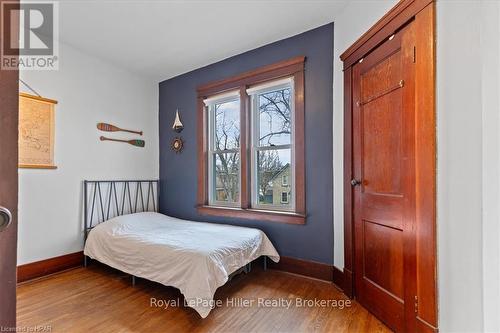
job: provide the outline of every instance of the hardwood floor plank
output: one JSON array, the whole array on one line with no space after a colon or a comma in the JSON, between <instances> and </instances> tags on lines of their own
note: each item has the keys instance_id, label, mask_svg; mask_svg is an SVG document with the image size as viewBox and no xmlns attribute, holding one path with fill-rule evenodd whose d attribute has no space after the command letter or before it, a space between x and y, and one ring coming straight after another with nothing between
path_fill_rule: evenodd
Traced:
<instances>
[{"instance_id":1,"label":"hardwood floor plank","mask_svg":"<svg viewBox=\"0 0 500 333\"><path fill-rule=\"evenodd\" d=\"M166 300L184 300L178 290L138 278L135 288L131 283L130 276L99 264L94 264L87 268L77 268L34 281L23 283L18 286L18 327L29 327L50 325L52 332L240 332L389 332L391 331L354 301L350 307L319 307L315 306L265 307L258 303L259 299L277 302L278 300L291 301L294 305L296 298L311 300L333 300L344 301L349 300L331 283L273 270L263 271L257 268L253 269L251 273L238 275L216 292L215 299L223 301L223 306L214 309L207 318L201 319L193 309L184 307L155 308L150 306L151 298ZM239 300L244 299L255 303L249 307L227 307L227 299Z\"/></svg>"}]
</instances>

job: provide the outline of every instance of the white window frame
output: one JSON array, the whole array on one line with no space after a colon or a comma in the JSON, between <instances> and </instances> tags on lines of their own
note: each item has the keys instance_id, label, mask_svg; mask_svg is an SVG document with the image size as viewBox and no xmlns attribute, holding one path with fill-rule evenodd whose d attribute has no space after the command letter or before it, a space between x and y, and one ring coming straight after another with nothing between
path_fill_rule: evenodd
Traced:
<instances>
[{"instance_id":1,"label":"white window frame","mask_svg":"<svg viewBox=\"0 0 500 333\"><path fill-rule=\"evenodd\" d=\"M239 147L226 150L215 150L215 118L214 105L235 101L241 103L239 91L232 91L211 97L204 100L205 107L208 115L208 138L207 142L208 146L207 152L208 178L208 202L210 206L233 207L241 207L241 152ZM216 178L214 166L216 155L220 153L236 153L240 155L238 167L238 175L239 197L238 201L232 202L216 200ZM241 118L240 120L240 136L241 134ZM240 114L239 109L237 114Z\"/></svg>"},{"instance_id":2,"label":"white window frame","mask_svg":"<svg viewBox=\"0 0 500 333\"><path fill-rule=\"evenodd\" d=\"M288 202L288 207L284 207L279 205L269 204L260 204L259 199L257 157L259 151L271 150L290 149L291 156L290 167L290 176L289 187L291 192L295 191L295 186L294 182L295 176L295 98L294 80L293 77L272 81L247 89L246 93L250 96L251 102L250 108L251 118L251 177L250 181L251 193L251 204L253 209L290 212L295 212L295 195L292 196L292 200ZM257 96L261 94L272 92L278 90L284 89L288 87L291 91L290 97L291 112L290 117L292 124L292 129L290 137L290 144L271 146L260 146L259 134L260 130L259 103Z\"/></svg>"}]
</instances>

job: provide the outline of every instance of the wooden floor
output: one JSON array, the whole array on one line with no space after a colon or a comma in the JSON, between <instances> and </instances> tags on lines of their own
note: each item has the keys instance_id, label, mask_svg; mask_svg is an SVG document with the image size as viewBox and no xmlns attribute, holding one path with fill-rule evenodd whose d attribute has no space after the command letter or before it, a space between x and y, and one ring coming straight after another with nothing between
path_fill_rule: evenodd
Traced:
<instances>
[{"instance_id":1,"label":"wooden floor","mask_svg":"<svg viewBox=\"0 0 500 333\"><path fill-rule=\"evenodd\" d=\"M250 308L226 306L226 299L244 299L257 301L258 298L273 300L303 298L303 299L346 300L348 299L330 283L272 270L264 271L255 268L251 273L239 275L218 290L215 297L225 304L213 310L206 319L201 319L194 310L182 306L164 309L150 306L151 298L173 300L182 299L180 292L175 289L144 280L138 280L136 286L132 286L130 277L125 274L100 265L94 264L87 268L79 268L19 285L18 290L18 327L50 326L51 332L228 332L387 332L390 330L358 304L353 302L352 306L343 308L327 307L300 308L293 306L289 309L281 308L265 308L256 304Z\"/></svg>"}]
</instances>

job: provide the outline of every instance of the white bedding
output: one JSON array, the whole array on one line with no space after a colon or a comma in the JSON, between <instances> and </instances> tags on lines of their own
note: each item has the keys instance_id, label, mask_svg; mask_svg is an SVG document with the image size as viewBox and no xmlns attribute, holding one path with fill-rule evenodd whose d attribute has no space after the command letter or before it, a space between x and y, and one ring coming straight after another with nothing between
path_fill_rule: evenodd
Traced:
<instances>
[{"instance_id":1,"label":"white bedding","mask_svg":"<svg viewBox=\"0 0 500 333\"><path fill-rule=\"evenodd\" d=\"M187 221L152 212L146 212L116 217L98 225L89 234L85 245L84 254L103 263L127 273L150 280L178 288L185 297L187 304L192 307L204 318L209 314L215 291L227 281L230 274L262 255L266 255L275 262L279 262L279 255L268 238L261 230L220 224Z\"/></svg>"}]
</instances>

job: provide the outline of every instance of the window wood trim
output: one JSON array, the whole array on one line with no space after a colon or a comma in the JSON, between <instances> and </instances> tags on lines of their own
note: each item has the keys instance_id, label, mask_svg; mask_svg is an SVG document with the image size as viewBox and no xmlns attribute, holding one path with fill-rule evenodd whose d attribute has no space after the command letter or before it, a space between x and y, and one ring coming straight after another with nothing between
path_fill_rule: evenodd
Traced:
<instances>
[{"instance_id":1,"label":"window wood trim","mask_svg":"<svg viewBox=\"0 0 500 333\"><path fill-rule=\"evenodd\" d=\"M235 76L201 85L197 89L198 96L208 97L211 95L215 95L229 90L233 90L243 86L249 86L274 79L290 76L297 72L304 71L305 56L299 56L290 59L269 65L260 68L245 72Z\"/></svg>"},{"instance_id":2,"label":"window wood trim","mask_svg":"<svg viewBox=\"0 0 500 333\"><path fill-rule=\"evenodd\" d=\"M206 215L251 219L255 219L260 221L299 224L305 224L306 218L305 185L305 148L304 79L305 57L299 56L250 71L232 77L202 85L197 88L197 138L198 172L197 209L199 214ZM286 77L294 77L294 96L295 150L295 191L296 199L294 212L278 211L269 211L251 208L249 152L250 133L250 111L251 107L246 89L263 82L279 79ZM208 120L203 99L234 89L239 89L240 93L240 156L241 164L240 168L241 176L240 188L241 208L236 208L208 206L208 150L207 142L208 136Z\"/></svg>"},{"instance_id":3,"label":"window wood trim","mask_svg":"<svg viewBox=\"0 0 500 333\"><path fill-rule=\"evenodd\" d=\"M275 222L291 224L305 224L306 219L306 215L292 212L263 210L259 209L247 209L228 207L223 207L203 205L197 207L198 213L205 215L211 216L226 217L256 220L266 222Z\"/></svg>"}]
</instances>

